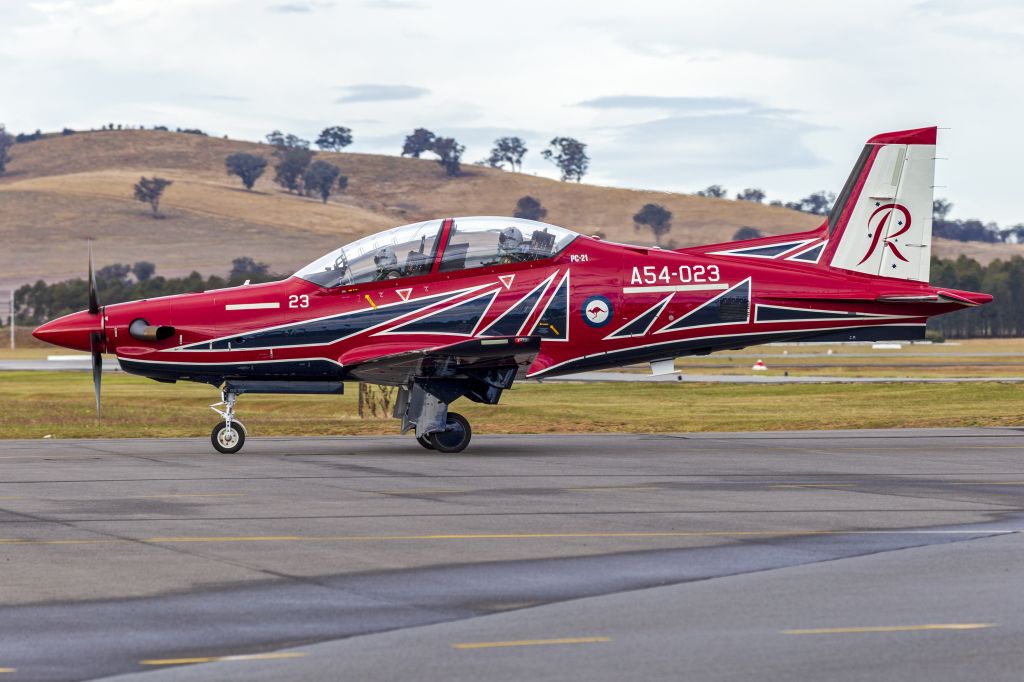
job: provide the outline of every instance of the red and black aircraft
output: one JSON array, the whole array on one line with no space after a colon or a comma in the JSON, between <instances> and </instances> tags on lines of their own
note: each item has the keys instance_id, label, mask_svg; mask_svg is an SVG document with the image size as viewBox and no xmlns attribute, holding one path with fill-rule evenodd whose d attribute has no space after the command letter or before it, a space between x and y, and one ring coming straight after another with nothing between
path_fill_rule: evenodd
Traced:
<instances>
[{"instance_id":1,"label":"red and black aircraft","mask_svg":"<svg viewBox=\"0 0 1024 682\"><path fill-rule=\"evenodd\" d=\"M90 308L44 324L33 332L37 338L60 346L92 352L98 410L100 353L115 353L124 371L164 382L197 381L220 387L223 401L212 406L223 418L211 434L214 447L221 452L237 452L247 432L234 415L235 400L244 393L341 394L345 382L354 380L401 387L395 414L404 433L412 429L422 446L449 453L464 450L472 434L467 420L447 408L459 397L493 405L518 377L538 378L641 362L669 372L674 358L779 341L913 340L923 338L927 317L989 302L990 295L932 287L928 284L936 127L877 135L868 141L829 215L812 231L707 246L670 250L612 243L547 224L499 216L429 220L368 236L328 254L283 281L104 306L98 303L90 259Z\"/></svg>"}]
</instances>

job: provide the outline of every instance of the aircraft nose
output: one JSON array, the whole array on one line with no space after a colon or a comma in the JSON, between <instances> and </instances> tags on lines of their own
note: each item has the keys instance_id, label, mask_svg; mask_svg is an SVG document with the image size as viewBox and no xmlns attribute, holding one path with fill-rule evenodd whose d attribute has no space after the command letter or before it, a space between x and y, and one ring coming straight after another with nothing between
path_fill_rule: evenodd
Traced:
<instances>
[{"instance_id":1,"label":"aircraft nose","mask_svg":"<svg viewBox=\"0 0 1024 682\"><path fill-rule=\"evenodd\" d=\"M87 311L80 311L48 322L35 329L32 333L34 337L44 342L74 350L90 352L90 333L101 331L102 327L101 319L98 314L91 314Z\"/></svg>"}]
</instances>

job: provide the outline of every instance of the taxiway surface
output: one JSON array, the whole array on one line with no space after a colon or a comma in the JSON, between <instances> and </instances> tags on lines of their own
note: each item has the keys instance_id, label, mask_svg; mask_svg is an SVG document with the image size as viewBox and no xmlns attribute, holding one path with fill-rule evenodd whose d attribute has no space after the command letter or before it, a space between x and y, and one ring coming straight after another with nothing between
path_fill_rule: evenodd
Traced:
<instances>
[{"instance_id":1,"label":"taxiway surface","mask_svg":"<svg viewBox=\"0 0 1024 682\"><path fill-rule=\"evenodd\" d=\"M466 454L444 455L424 451L410 438L251 439L238 456L218 455L204 439L0 442L0 662L3 679L72 680L133 673L143 680L418 679L765 679L1017 679L1024 655L1016 644L1024 633L1024 462L1024 430L982 428L742 434L547 436L477 436Z\"/></svg>"}]
</instances>

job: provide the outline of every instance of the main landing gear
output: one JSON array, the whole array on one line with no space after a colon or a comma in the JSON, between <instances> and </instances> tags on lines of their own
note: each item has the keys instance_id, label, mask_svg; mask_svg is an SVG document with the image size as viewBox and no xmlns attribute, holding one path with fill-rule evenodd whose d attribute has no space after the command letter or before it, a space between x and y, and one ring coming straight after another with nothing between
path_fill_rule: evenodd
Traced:
<instances>
[{"instance_id":1,"label":"main landing gear","mask_svg":"<svg viewBox=\"0 0 1024 682\"><path fill-rule=\"evenodd\" d=\"M465 449L469 444L472 434L472 429L467 419L460 414L448 411L446 419L444 430L433 432L424 436L417 436L417 442L426 449L446 453L458 453Z\"/></svg>"},{"instance_id":2,"label":"main landing gear","mask_svg":"<svg viewBox=\"0 0 1024 682\"><path fill-rule=\"evenodd\" d=\"M464 395L479 402L496 403L499 391L494 391L493 397L481 399L480 394L468 392L464 386L455 382L421 380L400 388L399 395L396 401L393 416L402 420L401 432L414 431L418 443L426 449L444 453L461 453L468 445L472 436L472 429L467 419L460 414L448 411L448 404Z\"/></svg>"},{"instance_id":3,"label":"main landing gear","mask_svg":"<svg viewBox=\"0 0 1024 682\"><path fill-rule=\"evenodd\" d=\"M224 419L214 427L210 437L214 448L224 454L234 454L241 450L245 441L246 431L242 423L234 419L234 406L239 394L228 390L223 390L221 401L209 406ZM223 405L224 409L219 408Z\"/></svg>"}]
</instances>

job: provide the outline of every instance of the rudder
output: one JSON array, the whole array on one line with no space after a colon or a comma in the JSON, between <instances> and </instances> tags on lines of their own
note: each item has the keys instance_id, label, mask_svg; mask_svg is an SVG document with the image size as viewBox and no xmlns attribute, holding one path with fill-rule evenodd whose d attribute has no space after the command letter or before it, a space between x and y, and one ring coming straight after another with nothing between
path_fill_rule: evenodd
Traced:
<instances>
[{"instance_id":1,"label":"rudder","mask_svg":"<svg viewBox=\"0 0 1024 682\"><path fill-rule=\"evenodd\" d=\"M828 263L833 267L872 275L927 282L929 278L932 232L932 210L937 127L931 127L876 135L868 141L829 216L828 223L829 240L834 246Z\"/></svg>"}]
</instances>

